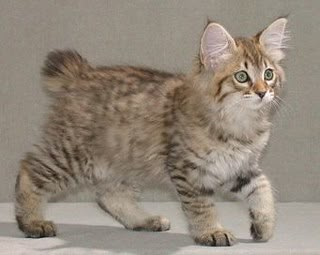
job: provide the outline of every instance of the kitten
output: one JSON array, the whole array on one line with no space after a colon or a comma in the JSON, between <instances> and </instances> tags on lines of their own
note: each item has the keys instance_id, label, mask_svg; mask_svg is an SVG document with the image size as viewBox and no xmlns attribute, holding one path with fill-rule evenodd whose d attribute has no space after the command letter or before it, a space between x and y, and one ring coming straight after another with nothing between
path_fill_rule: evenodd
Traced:
<instances>
[{"instance_id":1,"label":"kitten","mask_svg":"<svg viewBox=\"0 0 320 255\"><path fill-rule=\"evenodd\" d=\"M125 66L115 67L93 67L75 51L68 50L50 52L42 70L44 85L53 101L43 131L42 139L22 161L16 184L15 213L19 228L30 238L56 236L56 226L51 222L44 219L41 208L50 197L80 185L84 185L95 190L97 201L101 208L111 215L129 230L164 231L170 228L169 220L161 216L150 215L139 207L136 201L145 184L162 181L170 181L176 189L189 224L190 233L197 244L212 246L230 246L236 242L236 238L219 224L212 198L217 190L231 193L247 203L251 220L251 235L256 240L268 240L272 236L275 220L274 200L270 183L258 166L260 155L269 138L270 128L269 116L271 106L284 79L284 72L279 63L284 57L283 49L287 40L286 19L282 17L252 38L234 38L218 23L209 23L202 34L199 59L190 75L174 74L148 69Z\"/></svg>"}]
</instances>

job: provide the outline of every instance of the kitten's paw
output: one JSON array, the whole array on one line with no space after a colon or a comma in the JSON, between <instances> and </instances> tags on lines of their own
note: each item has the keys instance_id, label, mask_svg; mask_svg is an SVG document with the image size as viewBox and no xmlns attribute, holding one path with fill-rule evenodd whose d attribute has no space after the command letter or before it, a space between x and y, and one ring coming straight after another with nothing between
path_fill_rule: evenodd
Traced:
<instances>
[{"instance_id":1,"label":"kitten's paw","mask_svg":"<svg viewBox=\"0 0 320 255\"><path fill-rule=\"evenodd\" d=\"M138 231L166 231L170 229L170 222L167 218L160 216L152 216L148 218L143 222L143 223L133 227L133 230Z\"/></svg>"},{"instance_id":2,"label":"kitten's paw","mask_svg":"<svg viewBox=\"0 0 320 255\"><path fill-rule=\"evenodd\" d=\"M26 237L34 238L51 237L56 236L56 227L54 223L50 221L46 221L36 220L38 221L33 221L29 223L24 224L21 226L20 227L23 232L24 232Z\"/></svg>"},{"instance_id":3,"label":"kitten's paw","mask_svg":"<svg viewBox=\"0 0 320 255\"><path fill-rule=\"evenodd\" d=\"M267 241L272 237L273 233L273 223L271 222L265 221L267 222L252 222L250 229L250 232L253 239L257 241L263 241L261 242Z\"/></svg>"},{"instance_id":4,"label":"kitten's paw","mask_svg":"<svg viewBox=\"0 0 320 255\"><path fill-rule=\"evenodd\" d=\"M231 246L237 243L237 239L233 236L233 234L226 230L221 229L219 230L218 230L201 235L194 238L195 242L198 244L208 246Z\"/></svg>"}]
</instances>

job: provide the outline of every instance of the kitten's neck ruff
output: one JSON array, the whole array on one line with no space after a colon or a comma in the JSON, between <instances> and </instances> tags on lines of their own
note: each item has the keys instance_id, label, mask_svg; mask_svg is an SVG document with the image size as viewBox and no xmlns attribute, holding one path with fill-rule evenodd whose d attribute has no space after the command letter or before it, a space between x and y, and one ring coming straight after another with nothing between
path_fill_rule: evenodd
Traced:
<instances>
[{"instance_id":1,"label":"kitten's neck ruff","mask_svg":"<svg viewBox=\"0 0 320 255\"><path fill-rule=\"evenodd\" d=\"M185 126L189 126L201 128L211 136L223 137L226 138L231 137L240 140L249 141L253 140L262 133L270 130L271 124L269 120L269 111L266 107L260 110L250 109L246 109L238 106L230 107L226 106L222 107L222 106L211 101L213 100L192 87L179 89L178 93L181 95L176 98L179 100L179 111L185 116L182 118Z\"/></svg>"},{"instance_id":2,"label":"kitten's neck ruff","mask_svg":"<svg viewBox=\"0 0 320 255\"><path fill-rule=\"evenodd\" d=\"M226 136L230 136L238 139L245 140L254 140L254 138L265 132L269 130L271 126L271 124L268 119L268 110L239 109L233 109L233 111L226 111L222 108L217 110L213 115L213 128L215 132L221 135Z\"/></svg>"}]
</instances>

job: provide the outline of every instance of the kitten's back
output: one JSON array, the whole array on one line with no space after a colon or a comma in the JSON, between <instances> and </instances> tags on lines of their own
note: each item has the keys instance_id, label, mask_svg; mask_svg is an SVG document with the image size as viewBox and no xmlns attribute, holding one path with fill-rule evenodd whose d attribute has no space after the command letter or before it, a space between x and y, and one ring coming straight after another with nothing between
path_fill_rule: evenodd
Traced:
<instances>
[{"instance_id":1,"label":"kitten's back","mask_svg":"<svg viewBox=\"0 0 320 255\"><path fill-rule=\"evenodd\" d=\"M110 67L104 66L92 67L85 58L83 58L76 50L55 50L48 54L41 72L46 90L55 94L71 92L78 90L88 90L98 87L103 88L103 86L108 84L109 88L118 87L122 87L119 96L126 96L143 92L146 92L150 94L157 94L166 81L184 79L183 75L179 75L147 68L127 66L116 66Z\"/></svg>"}]
</instances>

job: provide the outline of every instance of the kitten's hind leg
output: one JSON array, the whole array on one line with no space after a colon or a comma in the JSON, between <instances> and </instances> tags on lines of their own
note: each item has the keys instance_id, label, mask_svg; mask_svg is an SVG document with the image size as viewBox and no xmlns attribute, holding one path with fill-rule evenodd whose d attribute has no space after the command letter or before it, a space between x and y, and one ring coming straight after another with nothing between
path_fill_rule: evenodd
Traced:
<instances>
[{"instance_id":1,"label":"kitten's hind leg","mask_svg":"<svg viewBox=\"0 0 320 255\"><path fill-rule=\"evenodd\" d=\"M109 189L102 194L97 194L97 200L98 204L101 208L112 216L123 225L125 226L125 228L137 231L165 231L170 229L170 224L169 220L164 217L160 216L155 216L151 215L138 206L136 195L136 190L129 186L122 184L124 185L119 185L115 188Z\"/></svg>"},{"instance_id":2,"label":"kitten's hind leg","mask_svg":"<svg viewBox=\"0 0 320 255\"><path fill-rule=\"evenodd\" d=\"M18 225L19 229L25 233L26 237L30 237L35 238L55 236L56 234L56 228L53 222L44 220L42 212L42 207L46 201L45 194L46 192L40 187L44 184L40 177L36 179L31 174L31 169L26 163L22 162L21 167L19 174L17 178L15 190L16 190L15 199L15 210L16 218Z\"/></svg>"}]
</instances>

